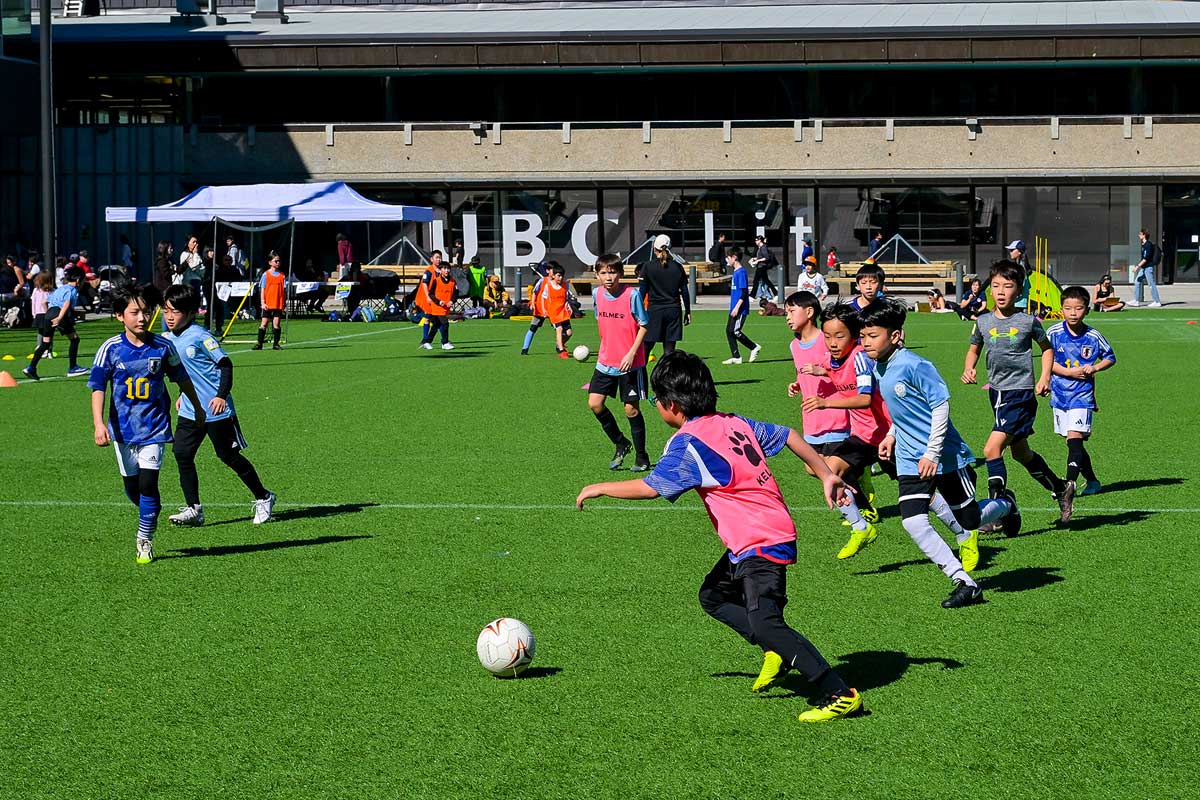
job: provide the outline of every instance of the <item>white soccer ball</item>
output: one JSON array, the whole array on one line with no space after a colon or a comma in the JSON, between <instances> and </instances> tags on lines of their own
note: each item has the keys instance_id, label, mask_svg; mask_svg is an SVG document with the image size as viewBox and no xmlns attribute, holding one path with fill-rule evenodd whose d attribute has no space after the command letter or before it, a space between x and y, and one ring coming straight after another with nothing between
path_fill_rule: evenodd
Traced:
<instances>
[{"instance_id":1,"label":"white soccer ball","mask_svg":"<svg viewBox=\"0 0 1200 800\"><path fill-rule=\"evenodd\" d=\"M590 355L590 349L585 345L578 345L573 352L573 357L578 361L582 362L587 360Z\"/></svg>"},{"instance_id":2,"label":"white soccer ball","mask_svg":"<svg viewBox=\"0 0 1200 800\"><path fill-rule=\"evenodd\" d=\"M508 678L516 677L531 664L535 653L535 639L530 629L520 620L509 618L500 618L491 622L482 630L477 639L477 654L483 667L496 676Z\"/></svg>"}]
</instances>

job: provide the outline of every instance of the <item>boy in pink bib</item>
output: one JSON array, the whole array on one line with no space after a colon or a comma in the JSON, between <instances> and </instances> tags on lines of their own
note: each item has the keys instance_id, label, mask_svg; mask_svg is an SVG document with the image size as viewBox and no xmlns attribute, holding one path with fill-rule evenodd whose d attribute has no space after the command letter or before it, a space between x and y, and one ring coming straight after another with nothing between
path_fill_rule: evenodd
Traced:
<instances>
[{"instance_id":1,"label":"boy in pink bib","mask_svg":"<svg viewBox=\"0 0 1200 800\"><path fill-rule=\"evenodd\" d=\"M643 479L593 484L583 488L577 498L577 507L582 510L587 499L604 496L625 499L651 499L661 496L672 502L693 488L699 495L726 550L702 583L699 602L706 612L764 651L764 663L752 691L767 690L786 669L797 669L820 689L825 699L798 716L803 722L824 722L851 714L862 708L862 696L846 683L807 639L787 625L782 613L786 603L786 566L796 561L796 532L793 520L766 460L787 447L823 482L827 502L831 507L847 500L844 485L800 434L788 428L716 412L717 391L708 368L700 357L678 350L663 356L652 373L651 383L660 417L676 431L650 475Z\"/></svg>"}]
</instances>

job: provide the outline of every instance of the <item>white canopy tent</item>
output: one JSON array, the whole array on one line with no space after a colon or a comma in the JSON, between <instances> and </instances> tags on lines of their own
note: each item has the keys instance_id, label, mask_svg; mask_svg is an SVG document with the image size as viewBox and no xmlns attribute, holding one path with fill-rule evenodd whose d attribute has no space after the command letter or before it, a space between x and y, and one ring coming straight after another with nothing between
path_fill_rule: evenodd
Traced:
<instances>
[{"instance_id":1,"label":"white canopy tent","mask_svg":"<svg viewBox=\"0 0 1200 800\"><path fill-rule=\"evenodd\" d=\"M106 221L110 223L201 222L214 224L213 253L219 252L216 239L217 223L252 233L302 222L364 221L432 222L435 216L431 207L386 204L366 199L344 182L324 182L319 183L204 186L172 203L156 206L106 207ZM215 263L210 280L209 299L216 296ZM289 252L287 271L290 285L293 271L293 253Z\"/></svg>"}]
</instances>

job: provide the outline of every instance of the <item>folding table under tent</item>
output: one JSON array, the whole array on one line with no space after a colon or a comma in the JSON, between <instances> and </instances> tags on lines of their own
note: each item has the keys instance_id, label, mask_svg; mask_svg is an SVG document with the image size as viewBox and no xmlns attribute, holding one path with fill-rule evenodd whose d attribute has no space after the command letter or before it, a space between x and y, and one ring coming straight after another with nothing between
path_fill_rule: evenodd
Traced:
<instances>
[{"instance_id":1,"label":"folding table under tent","mask_svg":"<svg viewBox=\"0 0 1200 800\"><path fill-rule=\"evenodd\" d=\"M172 203L156 206L106 207L106 222L147 223L205 222L214 224L214 254L219 252L216 239L217 223L245 232L256 233L288 225L293 226L293 234L289 240L289 248L294 241L295 222L378 221L409 222L433 222L433 208L422 206L393 205L372 201L360 195L343 181L318 183L205 186ZM216 297L215 262L212 271L210 297ZM293 252L289 249L288 283L292 284ZM285 315L285 327L290 318L289 310Z\"/></svg>"}]
</instances>

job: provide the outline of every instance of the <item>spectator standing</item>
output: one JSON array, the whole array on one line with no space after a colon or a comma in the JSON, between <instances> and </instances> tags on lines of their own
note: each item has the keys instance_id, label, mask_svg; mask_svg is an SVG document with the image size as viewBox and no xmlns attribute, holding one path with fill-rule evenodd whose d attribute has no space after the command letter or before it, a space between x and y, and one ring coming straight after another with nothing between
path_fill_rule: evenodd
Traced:
<instances>
[{"instance_id":1,"label":"spectator standing","mask_svg":"<svg viewBox=\"0 0 1200 800\"><path fill-rule=\"evenodd\" d=\"M42 270L40 263L40 254L35 251L29 253L25 273L26 279L31 282Z\"/></svg>"},{"instance_id":2,"label":"spectator standing","mask_svg":"<svg viewBox=\"0 0 1200 800\"><path fill-rule=\"evenodd\" d=\"M811 238L805 238L803 241L803 246L800 255L800 263L804 264L809 257L815 257L815 251L812 244Z\"/></svg>"},{"instance_id":3,"label":"spectator standing","mask_svg":"<svg viewBox=\"0 0 1200 800\"><path fill-rule=\"evenodd\" d=\"M244 255L236 243L233 235L228 235L225 239L226 250L225 255L230 259L232 264L238 271L239 277L244 274L243 270L244 266Z\"/></svg>"},{"instance_id":4,"label":"spectator standing","mask_svg":"<svg viewBox=\"0 0 1200 800\"><path fill-rule=\"evenodd\" d=\"M827 255L826 264L827 272L830 272L840 270L841 263L838 257L836 247L830 247Z\"/></svg>"},{"instance_id":5,"label":"spectator standing","mask_svg":"<svg viewBox=\"0 0 1200 800\"><path fill-rule=\"evenodd\" d=\"M1160 297L1155 279L1154 271L1161 260L1161 251L1149 238L1149 232L1143 227L1139 232L1140 254L1140 259L1136 264L1133 282L1134 299L1128 304L1132 307L1138 307L1142 305L1144 298L1144 287L1148 285L1151 292L1152 301L1147 306L1151 308L1161 307Z\"/></svg>"},{"instance_id":6,"label":"spectator standing","mask_svg":"<svg viewBox=\"0 0 1200 800\"><path fill-rule=\"evenodd\" d=\"M1024 282L1014 307L1023 310L1027 310L1029 296L1031 288L1031 267L1026 254L1026 243L1022 240L1017 239L1009 243L1006 249L1009 251L1009 260L1021 266L1024 271Z\"/></svg>"},{"instance_id":7,"label":"spectator standing","mask_svg":"<svg viewBox=\"0 0 1200 800\"><path fill-rule=\"evenodd\" d=\"M798 280L797 291L806 291L812 293L823 304L828 295L828 286L824 278L817 270L817 264L815 256L808 256L803 265L804 269Z\"/></svg>"},{"instance_id":8,"label":"spectator standing","mask_svg":"<svg viewBox=\"0 0 1200 800\"><path fill-rule=\"evenodd\" d=\"M348 277L351 272L354 260L354 255L352 243L344 234L338 233L336 236L339 269L338 274L338 279Z\"/></svg>"},{"instance_id":9,"label":"spectator standing","mask_svg":"<svg viewBox=\"0 0 1200 800\"><path fill-rule=\"evenodd\" d=\"M124 267L126 274L133 278L134 277L134 255L132 247L128 238L124 233L119 236L119 262Z\"/></svg>"},{"instance_id":10,"label":"spectator standing","mask_svg":"<svg viewBox=\"0 0 1200 800\"><path fill-rule=\"evenodd\" d=\"M455 239L451 252L450 262L452 266L463 266L465 262L465 251L461 239ZM471 263L475 263L474 257Z\"/></svg>"},{"instance_id":11,"label":"spectator standing","mask_svg":"<svg viewBox=\"0 0 1200 800\"><path fill-rule=\"evenodd\" d=\"M157 243L152 281L154 286L161 293L172 284L175 273L173 258L173 246L169 241L163 240Z\"/></svg>"},{"instance_id":12,"label":"spectator standing","mask_svg":"<svg viewBox=\"0 0 1200 800\"><path fill-rule=\"evenodd\" d=\"M206 268L198 237L194 235L188 237L186 248L180 257L178 275L172 283L177 284L190 285L204 298L206 305L211 305L205 279L206 275ZM210 323L206 314L204 326L207 327Z\"/></svg>"},{"instance_id":13,"label":"spectator standing","mask_svg":"<svg viewBox=\"0 0 1200 800\"><path fill-rule=\"evenodd\" d=\"M683 339L683 327L691 323L689 290L687 272L672 257L670 237L659 233L652 243L652 258L640 266L640 282L643 297L647 299L649 324L644 342L645 351L648 359L655 342L661 342L664 355L674 351L678 342Z\"/></svg>"},{"instance_id":14,"label":"spectator standing","mask_svg":"<svg viewBox=\"0 0 1200 800\"><path fill-rule=\"evenodd\" d=\"M876 232L869 243L868 248L868 257L873 257L883 245L883 238L881 230Z\"/></svg>"},{"instance_id":15,"label":"spectator standing","mask_svg":"<svg viewBox=\"0 0 1200 800\"><path fill-rule=\"evenodd\" d=\"M750 263L755 269L751 293L751 297L757 299L773 299L778 293L777 288L770 279L769 273L772 266L777 262L767 246L764 235L755 236L756 253L754 257L750 259Z\"/></svg>"}]
</instances>

